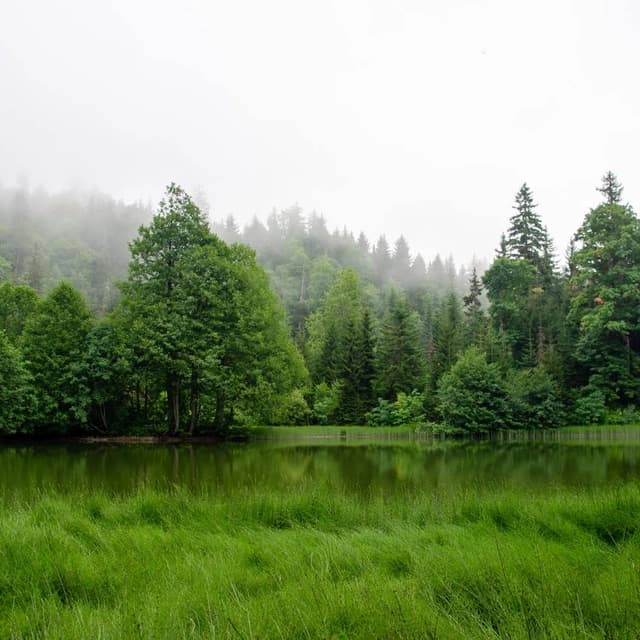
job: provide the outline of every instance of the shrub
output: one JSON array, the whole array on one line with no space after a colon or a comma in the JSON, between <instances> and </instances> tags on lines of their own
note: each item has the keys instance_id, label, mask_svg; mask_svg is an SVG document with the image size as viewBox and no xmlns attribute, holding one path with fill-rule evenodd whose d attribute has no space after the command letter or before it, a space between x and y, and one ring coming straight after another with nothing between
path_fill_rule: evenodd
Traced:
<instances>
[{"instance_id":1,"label":"shrub","mask_svg":"<svg viewBox=\"0 0 640 640\"><path fill-rule=\"evenodd\" d=\"M499 369L495 364L488 364L485 355L475 347L464 352L448 372L441 378L438 388L439 409L446 424L454 428L474 432L482 432L509 426L507 399L507 391Z\"/></svg>"},{"instance_id":2,"label":"shrub","mask_svg":"<svg viewBox=\"0 0 640 640\"><path fill-rule=\"evenodd\" d=\"M335 420L336 415L341 399L342 386L339 382L335 382L329 385L323 381L315 387L312 414L314 421L320 424L329 424Z\"/></svg>"},{"instance_id":3,"label":"shrub","mask_svg":"<svg viewBox=\"0 0 640 640\"><path fill-rule=\"evenodd\" d=\"M393 407L399 424L419 424L425 422L424 405L424 396L415 389L409 394L401 392L398 395Z\"/></svg>"},{"instance_id":4,"label":"shrub","mask_svg":"<svg viewBox=\"0 0 640 640\"><path fill-rule=\"evenodd\" d=\"M394 404L384 399L380 398L379 397L377 406L366 414L366 423L371 426L392 426L396 425L396 417L394 408Z\"/></svg>"},{"instance_id":5,"label":"shrub","mask_svg":"<svg viewBox=\"0 0 640 640\"><path fill-rule=\"evenodd\" d=\"M297 425L306 424L311 413L303 394L300 389L295 389L281 399L278 410L278 416L277 423L284 425Z\"/></svg>"},{"instance_id":6,"label":"shrub","mask_svg":"<svg viewBox=\"0 0 640 640\"><path fill-rule=\"evenodd\" d=\"M606 420L607 411L604 394L600 390L587 386L581 390L575 402L572 420L575 424L595 424L602 423Z\"/></svg>"},{"instance_id":7,"label":"shrub","mask_svg":"<svg viewBox=\"0 0 640 640\"><path fill-rule=\"evenodd\" d=\"M625 425L640 424L640 412L633 405L631 406L617 409L606 414L606 424Z\"/></svg>"},{"instance_id":8,"label":"shrub","mask_svg":"<svg viewBox=\"0 0 640 640\"><path fill-rule=\"evenodd\" d=\"M511 414L511 427L525 429L550 428L558 427L563 421L563 409L557 384L551 376L540 367L514 372L510 375L508 386Z\"/></svg>"},{"instance_id":9,"label":"shrub","mask_svg":"<svg viewBox=\"0 0 640 640\"><path fill-rule=\"evenodd\" d=\"M366 421L368 425L375 426L395 426L403 424L423 424L425 419L424 410L424 396L415 389L409 394L402 392L398 393L396 401L392 403L383 399L378 399L378 405L366 415Z\"/></svg>"}]
</instances>

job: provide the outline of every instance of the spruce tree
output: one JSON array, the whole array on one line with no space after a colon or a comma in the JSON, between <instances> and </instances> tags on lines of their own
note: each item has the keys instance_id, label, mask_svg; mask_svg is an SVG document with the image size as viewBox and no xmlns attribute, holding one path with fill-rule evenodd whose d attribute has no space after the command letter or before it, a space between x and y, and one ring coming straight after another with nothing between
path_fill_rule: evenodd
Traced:
<instances>
[{"instance_id":1,"label":"spruce tree","mask_svg":"<svg viewBox=\"0 0 640 640\"><path fill-rule=\"evenodd\" d=\"M605 196L605 204L620 204L623 189L622 185L618 182L616 175L609 171L602 177L602 186L595 189Z\"/></svg>"},{"instance_id":2,"label":"spruce tree","mask_svg":"<svg viewBox=\"0 0 640 640\"><path fill-rule=\"evenodd\" d=\"M481 346L484 340L484 336L486 328L485 324L485 315L482 309L481 297L483 290L481 282L477 274L476 267L473 267L472 273L469 282L469 291L467 295L463 297L464 312L465 318L465 334L464 338L465 346Z\"/></svg>"},{"instance_id":3,"label":"spruce tree","mask_svg":"<svg viewBox=\"0 0 640 640\"><path fill-rule=\"evenodd\" d=\"M376 352L376 388L378 395L388 400L395 400L399 392L409 393L415 389L423 391L426 381L426 368L424 356L421 347L420 322L418 314L410 309L404 296L393 291L383 322L382 329Z\"/></svg>"},{"instance_id":4,"label":"spruce tree","mask_svg":"<svg viewBox=\"0 0 640 640\"><path fill-rule=\"evenodd\" d=\"M436 323L435 335L436 359L434 374L436 380L440 378L455 362L463 347L463 325L462 312L459 297L452 291L444 300L440 309Z\"/></svg>"},{"instance_id":5,"label":"spruce tree","mask_svg":"<svg viewBox=\"0 0 640 640\"><path fill-rule=\"evenodd\" d=\"M574 354L582 369L582 382L604 394L609 404L636 402L640 394L640 318L638 312L638 294L640 279L640 220L630 208L613 202L607 202L590 211L575 236L577 245L572 257L570 288L571 295L569 319L577 335ZM622 188L615 180L615 176L605 177L610 190L607 199L619 199Z\"/></svg>"},{"instance_id":6,"label":"spruce tree","mask_svg":"<svg viewBox=\"0 0 640 640\"><path fill-rule=\"evenodd\" d=\"M409 246L405 238L401 235L395 242L391 265L393 278L401 286L406 286L410 278L411 259L410 257Z\"/></svg>"},{"instance_id":7,"label":"spruce tree","mask_svg":"<svg viewBox=\"0 0 640 640\"><path fill-rule=\"evenodd\" d=\"M545 234L541 219L535 210L537 206L533 201L532 192L525 182L516 195L514 208L517 212L510 220L510 226L507 233L506 249L509 257L516 259L524 259L538 267L543 250Z\"/></svg>"}]
</instances>

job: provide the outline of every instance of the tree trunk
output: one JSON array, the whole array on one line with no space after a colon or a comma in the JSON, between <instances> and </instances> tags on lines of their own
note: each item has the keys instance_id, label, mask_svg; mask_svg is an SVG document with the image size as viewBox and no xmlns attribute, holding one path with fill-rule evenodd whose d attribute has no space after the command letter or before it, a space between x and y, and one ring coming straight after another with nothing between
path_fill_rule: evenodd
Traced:
<instances>
[{"instance_id":1,"label":"tree trunk","mask_svg":"<svg viewBox=\"0 0 640 640\"><path fill-rule=\"evenodd\" d=\"M180 385L178 377L175 373L169 373L167 376L167 389L168 411L168 432L170 435L174 435L179 431L180 425Z\"/></svg>"},{"instance_id":2,"label":"tree trunk","mask_svg":"<svg viewBox=\"0 0 640 640\"><path fill-rule=\"evenodd\" d=\"M108 432L109 428L107 416L107 412L105 403L100 403L98 409L100 421L104 432Z\"/></svg>"},{"instance_id":3,"label":"tree trunk","mask_svg":"<svg viewBox=\"0 0 640 640\"><path fill-rule=\"evenodd\" d=\"M224 426L224 420L225 398L223 392L218 392L216 396L216 407L214 423L214 429L216 433L220 433Z\"/></svg>"},{"instance_id":4,"label":"tree trunk","mask_svg":"<svg viewBox=\"0 0 640 640\"><path fill-rule=\"evenodd\" d=\"M191 382L191 409L190 422L189 435L193 435L197 427L199 416L199 410L200 406L199 397L199 381L197 372L192 369Z\"/></svg>"}]
</instances>

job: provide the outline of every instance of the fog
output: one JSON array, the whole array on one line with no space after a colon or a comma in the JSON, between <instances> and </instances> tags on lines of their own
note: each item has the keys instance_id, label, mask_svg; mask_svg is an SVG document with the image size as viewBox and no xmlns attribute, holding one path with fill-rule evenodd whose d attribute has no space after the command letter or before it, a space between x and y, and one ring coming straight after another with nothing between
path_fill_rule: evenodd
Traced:
<instances>
[{"instance_id":1,"label":"fog","mask_svg":"<svg viewBox=\"0 0 640 640\"><path fill-rule=\"evenodd\" d=\"M4 0L0 5L0 182L8 186L23 181L55 190L75 185L95 187L123 200L156 201L170 180L206 194L214 220L232 213L241 225L295 203L325 215L329 228L346 226L373 239L383 233L392 240L402 234L428 260L438 253L467 262L472 255L491 257L511 213L514 193L527 180L560 254L585 213L599 201L595 188L606 169L615 171L625 186L625 200L639 204L640 91L635 78L640 49L636 32L640 22L640 6L630 1L476 2L453 0L446 2L356 0L313 3L291 0L218 2L187 0L179 3L162 1Z\"/></svg>"}]
</instances>

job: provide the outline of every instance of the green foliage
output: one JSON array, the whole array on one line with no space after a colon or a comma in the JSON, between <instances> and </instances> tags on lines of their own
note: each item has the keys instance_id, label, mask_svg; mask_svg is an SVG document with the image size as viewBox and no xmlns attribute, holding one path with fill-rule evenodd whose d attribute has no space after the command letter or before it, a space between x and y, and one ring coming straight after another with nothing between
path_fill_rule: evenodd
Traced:
<instances>
[{"instance_id":1,"label":"green foliage","mask_svg":"<svg viewBox=\"0 0 640 640\"><path fill-rule=\"evenodd\" d=\"M300 389L294 389L283 397L278 403L278 415L275 423L283 425L302 425L308 422L311 412L304 396Z\"/></svg>"},{"instance_id":2,"label":"green foliage","mask_svg":"<svg viewBox=\"0 0 640 640\"><path fill-rule=\"evenodd\" d=\"M459 359L442 378L438 387L439 408L444 422L452 427L470 432L481 432L509 427L508 393L500 371L495 364L488 364L484 355L475 348L471 348L461 355Z\"/></svg>"},{"instance_id":3,"label":"green foliage","mask_svg":"<svg viewBox=\"0 0 640 640\"><path fill-rule=\"evenodd\" d=\"M367 423L372 426L394 426L411 424L418 425L423 424L425 420L424 405L424 396L415 389L409 395L402 392L398 393L396 400L393 403L381 398L378 399L378 405L368 413L366 417Z\"/></svg>"},{"instance_id":4,"label":"green foliage","mask_svg":"<svg viewBox=\"0 0 640 640\"><path fill-rule=\"evenodd\" d=\"M141 227L139 237L131 245L132 257L128 280L122 286L121 324L129 324L130 351L139 357L134 368L146 370L150 377L155 373L164 385L167 402L168 431L175 434L183 428L184 417L189 417L189 432L193 433L201 422L219 430L233 418L234 404L247 415L247 407L252 405L254 414L273 419L275 399L304 384L306 373L302 360L289 338L283 312L269 286L267 276L256 262L254 252L243 245L228 246L211 233L199 209L181 188L171 184L149 227ZM188 413L183 405L188 397Z\"/></svg>"},{"instance_id":5,"label":"green foliage","mask_svg":"<svg viewBox=\"0 0 640 640\"><path fill-rule=\"evenodd\" d=\"M504 257L498 257L484 275L483 280L491 304L490 313L496 331L504 335L510 346L515 362L531 360L531 349L533 332L535 327L530 309L530 304L539 293L534 291L536 274L534 265L526 261Z\"/></svg>"},{"instance_id":6,"label":"green foliage","mask_svg":"<svg viewBox=\"0 0 640 640\"><path fill-rule=\"evenodd\" d=\"M587 386L580 390L579 396L575 399L572 418L572 422L579 425L596 424L603 424L607 415L607 408L604 394L597 388Z\"/></svg>"},{"instance_id":7,"label":"green foliage","mask_svg":"<svg viewBox=\"0 0 640 640\"><path fill-rule=\"evenodd\" d=\"M34 420L40 430L66 431L71 428L85 423L90 400L83 378L82 363L87 337L92 327L92 319L86 303L79 292L69 284L63 282L56 286L27 320L22 337L24 355L29 371L33 377L37 400Z\"/></svg>"},{"instance_id":8,"label":"green foliage","mask_svg":"<svg viewBox=\"0 0 640 640\"><path fill-rule=\"evenodd\" d=\"M320 424L330 424L335 422L339 406L342 393L342 386L340 382L335 381L330 385L324 381L315 386L314 391L314 399L312 413L312 417L314 421Z\"/></svg>"},{"instance_id":9,"label":"green foliage","mask_svg":"<svg viewBox=\"0 0 640 640\"><path fill-rule=\"evenodd\" d=\"M576 332L574 356L582 368L582 380L603 393L608 404L619 405L636 401L640 396L640 315L638 311L638 292L640 288L640 221L630 208L616 203L619 195L613 186L605 187L607 202L588 213L576 236L577 245L571 257L570 304L569 320Z\"/></svg>"},{"instance_id":10,"label":"green foliage","mask_svg":"<svg viewBox=\"0 0 640 640\"><path fill-rule=\"evenodd\" d=\"M83 381L91 403L88 418L89 424L103 432L109 431L114 420L126 416L126 400L127 380L130 375L131 355L126 346L126 341L116 323L105 321L95 325L88 335L83 355L81 368Z\"/></svg>"},{"instance_id":11,"label":"green foliage","mask_svg":"<svg viewBox=\"0 0 640 640\"><path fill-rule=\"evenodd\" d=\"M459 298L456 294L451 293L446 298L440 308L436 319L434 331L434 338L436 353L431 372L433 379L437 382L444 372L448 371L457 359L464 346L465 330L463 316Z\"/></svg>"},{"instance_id":12,"label":"green foliage","mask_svg":"<svg viewBox=\"0 0 640 640\"><path fill-rule=\"evenodd\" d=\"M371 426L392 426L399 424L395 410L394 403L379 397L377 406L367 413L366 418L367 424Z\"/></svg>"},{"instance_id":13,"label":"green foliage","mask_svg":"<svg viewBox=\"0 0 640 640\"><path fill-rule=\"evenodd\" d=\"M417 313L410 309L405 296L393 291L389 301L389 305L384 317L376 352L376 364L377 374L374 386L379 397L389 400L395 398L399 392L410 393L415 389L424 389L426 382L426 365L424 355L420 347L421 341L420 319Z\"/></svg>"},{"instance_id":14,"label":"green foliage","mask_svg":"<svg viewBox=\"0 0 640 640\"><path fill-rule=\"evenodd\" d=\"M307 344L307 354L314 380L331 384L338 382L341 390L338 406L334 414L334 419L341 423L358 423L362 421L365 413L373 405L374 351L373 328L363 289L357 273L352 270L344 270L339 273L334 284L327 293L318 311L312 316L308 325L309 337Z\"/></svg>"},{"instance_id":15,"label":"green foliage","mask_svg":"<svg viewBox=\"0 0 640 640\"><path fill-rule=\"evenodd\" d=\"M510 424L511 428L530 429L551 428L560 426L563 421L563 409L557 384L549 374L541 367L537 367L513 372L508 381L508 385L510 412Z\"/></svg>"},{"instance_id":16,"label":"green foliage","mask_svg":"<svg viewBox=\"0 0 640 640\"><path fill-rule=\"evenodd\" d=\"M540 217L535 211L536 205L533 201L533 194L525 182L516 195L514 208L518 212L510 219L510 227L507 233L506 249L509 256L513 259L522 259L534 265L538 264L541 258L546 236Z\"/></svg>"},{"instance_id":17,"label":"green foliage","mask_svg":"<svg viewBox=\"0 0 640 640\"><path fill-rule=\"evenodd\" d=\"M9 282L0 284L0 330L4 330L9 339L15 344L19 342L26 323L29 318L37 308L39 303L39 299L37 294L31 287L23 285L16 285Z\"/></svg>"},{"instance_id":18,"label":"green foliage","mask_svg":"<svg viewBox=\"0 0 640 640\"><path fill-rule=\"evenodd\" d=\"M486 339L486 317L482 307L481 297L483 292L483 288L475 266L474 265L469 281L469 289L467 295L463 297L464 313L465 318L464 329L464 341L467 346L477 346L481 349Z\"/></svg>"},{"instance_id":19,"label":"green foliage","mask_svg":"<svg viewBox=\"0 0 640 640\"><path fill-rule=\"evenodd\" d=\"M622 409L619 408L613 411L608 411L605 418L605 423L613 425L640 425L640 411L633 406L629 406Z\"/></svg>"},{"instance_id":20,"label":"green foliage","mask_svg":"<svg viewBox=\"0 0 640 640\"><path fill-rule=\"evenodd\" d=\"M10 342L5 332L0 329L0 434L11 434L30 430L31 409L35 399L32 386L32 379L26 367L21 354Z\"/></svg>"}]
</instances>

